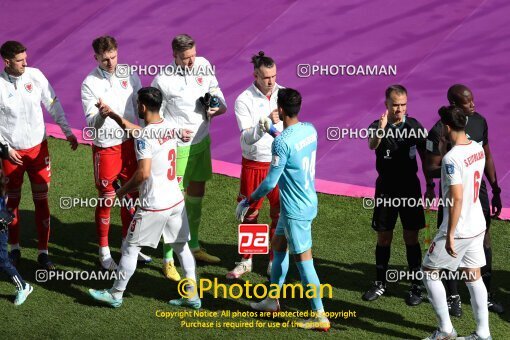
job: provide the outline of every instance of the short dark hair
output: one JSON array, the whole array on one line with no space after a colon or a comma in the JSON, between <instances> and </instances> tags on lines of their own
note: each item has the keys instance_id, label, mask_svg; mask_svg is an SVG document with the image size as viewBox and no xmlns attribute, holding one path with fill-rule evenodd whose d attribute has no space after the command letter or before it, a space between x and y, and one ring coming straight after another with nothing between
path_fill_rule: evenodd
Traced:
<instances>
[{"instance_id":1,"label":"short dark hair","mask_svg":"<svg viewBox=\"0 0 510 340\"><path fill-rule=\"evenodd\" d=\"M172 41L172 48L173 52L179 52L177 53L183 52L192 48L195 46L195 42L190 35L186 34L180 34L176 36L175 36L173 40Z\"/></svg>"},{"instance_id":2,"label":"short dark hair","mask_svg":"<svg viewBox=\"0 0 510 340\"><path fill-rule=\"evenodd\" d=\"M111 36L102 36L95 39L94 40L92 44L95 53L99 55L112 50L117 50L118 46L116 39Z\"/></svg>"},{"instance_id":3,"label":"short dark hair","mask_svg":"<svg viewBox=\"0 0 510 340\"><path fill-rule=\"evenodd\" d=\"M251 64L252 62L254 66L254 69L258 69L263 66L267 68L271 68L273 67L275 63L273 59L267 56L265 56L265 52L261 51L256 55L252 56L251 60Z\"/></svg>"},{"instance_id":4,"label":"short dark hair","mask_svg":"<svg viewBox=\"0 0 510 340\"><path fill-rule=\"evenodd\" d=\"M395 85L391 85L386 89L385 94L386 101L387 100L389 100L392 93L395 92L396 94L405 95L407 96L407 91L405 87L401 85L397 84L393 84Z\"/></svg>"},{"instance_id":5,"label":"short dark hair","mask_svg":"<svg viewBox=\"0 0 510 340\"><path fill-rule=\"evenodd\" d=\"M467 118L463 110L456 106L450 105L452 106L444 106L439 109L438 112L441 118L441 122L445 125L448 125L452 130L457 131L464 131L467 122Z\"/></svg>"},{"instance_id":6,"label":"short dark hair","mask_svg":"<svg viewBox=\"0 0 510 340\"><path fill-rule=\"evenodd\" d=\"M16 55L24 52L27 50L25 46L19 42L17 41L6 41L0 48L0 55L1 55L3 59L13 59Z\"/></svg>"},{"instance_id":7,"label":"short dark hair","mask_svg":"<svg viewBox=\"0 0 510 340\"><path fill-rule=\"evenodd\" d=\"M154 87L142 87L138 92L138 101L142 104L146 106L150 111L159 111L162 105L163 98L162 94L160 90Z\"/></svg>"},{"instance_id":8,"label":"short dark hair","mask_svg":"<svg viewBox=\"0 0 510 340\"><path fill-rule=\"evenodd\" d=\"M277 106L283 109L286 115L292 118L293 117L297 116L299 112L301 107L302 97L298 91L290 88L278 89L277 102Z\"/></svg>"},{"instance_id":9,"label":"short dark hair","mask_svg":"<svg viewBox=\"0 0 510 340\"><path fill-rule=\"evenodd\" d=\"M471 91L466 85L460 84L454 84L448 89L447 94L447 98L450 104L457 104L460 98L459 97L459 92L464 91L466 90L471 92Z\"/></svg>"}]
</instances>

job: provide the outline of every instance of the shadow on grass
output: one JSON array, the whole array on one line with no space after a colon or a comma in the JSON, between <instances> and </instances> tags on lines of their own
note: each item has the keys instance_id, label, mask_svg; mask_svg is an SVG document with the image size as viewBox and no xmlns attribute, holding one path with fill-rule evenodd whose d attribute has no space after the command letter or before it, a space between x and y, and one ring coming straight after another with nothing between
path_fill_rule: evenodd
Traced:
<instances>
[{"instance_id":1,"label":"shadow on grass","mask_svg":"<svg viewBox=\"0 0 510 340\"><path fill-rule=\"evenodd\" d=\"M434 331L432 326L406 320L405 314L386 310L379 307L377 302L370 303L361 300L361 295L368 288L375 275L374 265L369 263L342 263L315 257L314 262L321 282L329 284L338 290L344 290L359 293L359 303L343 300L339 298L324 299L325 309L332 311L356 311L358 317L349 319L331 319L332 327L339 331L355 328L386 336L408 339L409 335L396 329L403 327L419 330L425 334ZM98 271L95 222L67 224L52 216L52 230L49 253L52 259L61 270ZM162 250L161 243L157 249L147 248L142 249L155 260L151 264L139 267L129 282L125 298L136 296L163 301L178 298L177 283L170 281L163 277L160 266ZM237 245L202 243L209 253L219 256L223 260L219 265L197 264L200 278L212 280L217 279L218 283L229 285L236 283L244 283L243 279L231 281L225 278L225 274L234 267L239 258ZM37 282L37 286L69 296L77 303L87 306L97 305L88 295L88 288L100 289L111 288L112 281L103 280L91 281L79 281L52 280L47 282ZM250 311L249 300L214 298L211 292L206 292L203 299L203 308L210 311L227 310ZM23 248L37 249L37 239L33 212L24 210L20 212L22 224L21 235L21 244ZM19 270L22 276L29 282L36 282L34 274L39 268L35 257L31 258L25 255L22 259ZM389 297L401 298L402 309L413 308L405 305L404 298L409 286L409 282L399 282L388 285L388 289L383 299ZM311 307L306 299L282 299L283 310L307 310ZM254 273L265 276L268 257L264 255L257 255L254 260ZM120 246L121 228L116 225L112 225L109 238ZM299 274L292 258L287 282L299 282ZM498 282L510 282L510 273L506 271L495 271L494 276ZM504 305L509 305L510 293L498 288L498 297ZM121 258L117 248L112 248L112 255L117 261ZM461 286L462 301L469 302L469 296ZM0 295L1 297L12 301L13 295ZM510 321L507 313L500 317L506 321ZM403 270L404 266L393 266L392 269ZM257 278L261 282L265 282L265 278Z\"/></svg>"}]
</instances>

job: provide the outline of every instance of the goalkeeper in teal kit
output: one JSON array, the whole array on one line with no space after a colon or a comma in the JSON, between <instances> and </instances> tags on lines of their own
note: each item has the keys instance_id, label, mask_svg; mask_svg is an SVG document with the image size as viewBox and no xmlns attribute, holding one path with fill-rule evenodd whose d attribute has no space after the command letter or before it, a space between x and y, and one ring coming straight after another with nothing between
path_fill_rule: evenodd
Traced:
<instances>
[{"instance_id":1,"label":"goalkeeper in teal kit","mask_svg":"<svg viewBox=\"0 0 510 340\"><path fill-rule=\"evenodd\" d=\"M242 222L251 202L255 201L265 196L278 184L280 191L280 198L281 206L280 217L275 234L271 242L274 256L270 279L271 284L276 284L282 287L289 267L289 252L294 255L304 289L313 285L315 291L320 292L320 282L314 267L311 249L312 245L311 226L312 220L317 216L317 197L314 184L317 143L317 133L312 124L299 122L298 115L301 105L301 96L298 91L287 88L279 90L277 102L279 115L284 124L284 131L277 136L278 132L267 118L263 117L260 122L260 129L271 134L276 137L272 145L272 158L271 165L268 175L251 196L241 201L236 210L236 216ZM320 296L316 296L310 300L314 317L306 322L298 324L304 328L328 331L330 324L325 314ZM267 298L258 303L252 303L251 307L255 310L269 312L279 311L280 307L278 299Z\"/></svg>"}]
</instances>

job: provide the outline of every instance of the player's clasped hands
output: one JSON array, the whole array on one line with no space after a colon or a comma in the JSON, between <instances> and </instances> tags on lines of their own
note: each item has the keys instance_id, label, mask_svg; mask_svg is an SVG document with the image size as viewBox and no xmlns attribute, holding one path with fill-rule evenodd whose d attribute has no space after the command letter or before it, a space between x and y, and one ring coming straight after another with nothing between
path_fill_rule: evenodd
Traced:
<instances>
[{"instance_id":1,"label":"player's clasped hands","mask_svg":"<svg viewBox=\"0 0 510 340\"><path fill-rule=\"evenodd\" d=\"M103 102L101 98L100 98L95 106L99 109L99 114L104 118L106 118L110 116L113 112L110 107Z\"/></svg>"},{"instance_id":2,"label":"player's clasped hands","mask_svg":"<svg viewBox=\"0 0 510 340\"><path fill-rule=\"evenodd\" d=\"M269 116L269 117L273 124L278 124L280 121L278 110L279 109L274 109L276 110L273 110Z\"/></svg>"},{"instance_id":3,"label":"player's clasped hands","mask_svg":"<svg viewBox=\"0 0 510 340\"><path fill-rule=\"evenodd\" d=\"M272 125L271 120L267 117L261 117L259 121L259 127L262 132L266 133L270 131Z\"/></svg>"}]
</instances>

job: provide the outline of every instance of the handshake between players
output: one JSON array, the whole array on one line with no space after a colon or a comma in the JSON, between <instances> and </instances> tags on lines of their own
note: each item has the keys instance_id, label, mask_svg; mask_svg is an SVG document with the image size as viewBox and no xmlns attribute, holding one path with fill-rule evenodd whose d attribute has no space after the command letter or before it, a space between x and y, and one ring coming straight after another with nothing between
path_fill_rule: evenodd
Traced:
<instances>
[{"instance_id":1,"label":"handshake between players","mask_svg":"<svg viewBox=\"0 0 510 340\"><path fill-rule=\"evenodd\" d=\"M142 132L142 128L124 119L113 111L108 105L103 102L101 97L95 106L99 109L99 114L104 118L111 118L124 129L128 131L133 135L138 135ZM174 133L184 142L189 142L193 136L193 131L187 129L183 129L175 130L177 129L172 129L164 132L163 137L172 135ZM141 112L139 113L139 118L143 120Z\"/></svg>"},{"instance_id":2,"label":"handshake between players","mask_svg":"<svg viewBox=\"0 0 510 340\"><path fill-rule=\"evenodd\" d=\"M196 292L195 260L188 245L190 235L187 215L184 206L184 198L179 186L176 176L175 165L177 141L175 133L168 133L174 130L169 122L159 115L162 102L162 93L156 88L150 87L139 89L137 104L139 118L144 120L145 125L144 129L130 122L113 112L110 107L99 100L97 106L102 117L112 119L125 130L133 132L137 131L139 135L135 142L135 149L138 166L134 174L116 193L120 197L137 190L140 192L140 204L133 218L122 247L122 256L117 271L122 274L114 283L112 288L107 290L98 290L90 289L89 294L96 300L115 308L120 307L123 302L123 294L131 277L136 270L138 254L143 246L156 248L162 236L165 243L171 245L178 257L186 277L190 283L186 289L190 292ZM196 309L201 308L201 301L196 293L186 295L189 297L169 301L170 305L181 306L187 306ZM193 135L193 131L181 129L178 134L182 140L189 140Z\"/></svg>"}]
</instances>

